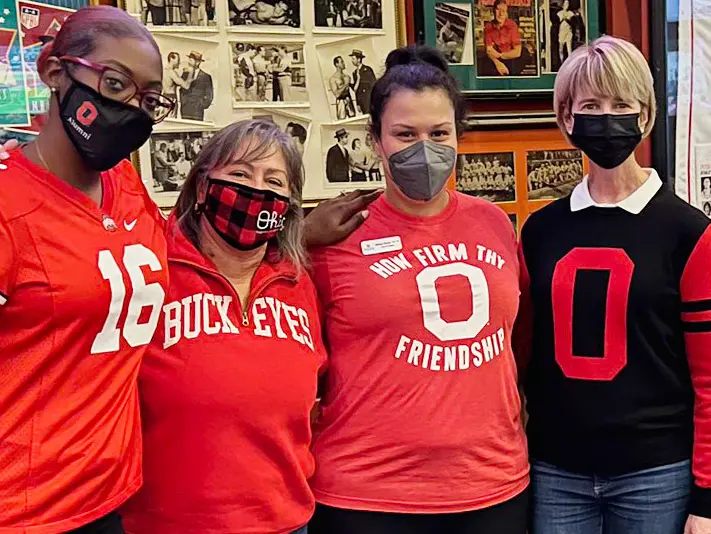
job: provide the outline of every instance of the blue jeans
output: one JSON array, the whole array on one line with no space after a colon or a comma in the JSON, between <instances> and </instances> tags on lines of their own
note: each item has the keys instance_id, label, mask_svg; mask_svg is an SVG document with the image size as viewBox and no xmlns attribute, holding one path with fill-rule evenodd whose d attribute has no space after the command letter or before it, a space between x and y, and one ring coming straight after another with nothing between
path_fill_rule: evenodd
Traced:
<instances>
[{"instance_id":1,"label":"blue jeans","mask_svg":"<svg viewBox=\"0 0 711 534\"><path fill-rule=\"evenodd\" d=\"M292 534L307 534L307 526L305 526L293 532Z\"/></svg>"},{"instance_id":2,"label":"blue jeans","mask_svg":"<svg viewBox=\"0 0 711 534\"><path fill-rule=\"evenodd\" d=\"M691 466L689 461L674 464L620 476L606 478L574 474L548 464L533 461L532 466L532 517L531 534L682 534L688 514L688 505L692 482Z\"/></svg>"}]
</instances>

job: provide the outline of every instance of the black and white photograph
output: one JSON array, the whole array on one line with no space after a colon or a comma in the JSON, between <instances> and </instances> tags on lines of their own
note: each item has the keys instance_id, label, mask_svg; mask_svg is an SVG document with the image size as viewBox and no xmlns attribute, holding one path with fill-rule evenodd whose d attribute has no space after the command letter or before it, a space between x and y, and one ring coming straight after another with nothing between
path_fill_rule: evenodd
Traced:
<instances>
[{"instance_id":1,"label":"black and white photograph","mask_svg":"<svg viewBox=\"0 0 711 534\"><path fill-rule=\"evenodd\" d=\"M197 156L207 142L214 133L207 131L189 131L191 132L157 133L152 135L149 142L150 148L150 158L152 181L152 193L176 193L180 192L187 176Z\"/></svg>"},{"instance_id":2,"label":"black and white photograph","mask_svg":"<svg viewBox=\"0 0 711 534\"><path fill-rule=\"evenodd\" d=\"M556 199L563 197L571 193L574 188L582 179L584 175L582 151L574 149L569 150L550 150L532 151L527 153L527 175L529 200Z\"/></svg>"},{"instance_id":3,"label":"black and white photograph","mask_svg":"<svg viewBox=\"0 0 711 534\"><path fill-rule=\"evenodd\" d=\"M376 57L371 39L357 39L325 44L316 47L332 119L336 121L346 120L368 115L370 111L370 98L373 86L382 69L383 60Z\"/></svg>"},{"instance_id":4,"label":"black and white photograph","mask_svg":"<svg viewBox=\"0 0 711 534\"><path fill-rule=\"evenodd\" d=\"M478 78L539 77L539 66L537 29L535 0L474 0L475 9L474 18L475 22L476 68Z\"/></svg>"},{"instance_id":5,"label":"black and white photograph","mask_svg":"<svg viewBox=\"0 0 711 534\"><path fill-rule=\"evenodd\" d=\"M206 29L217 31L215 4L216 0L126 0L126 10L133 15L140 18L143 23L151 29L168 31L172 30L179 31L183 30L187 27Z\"/></svg>"},{"instance_id":6,"label":"black and white photograph","mask_svg":"<svg viewBox=\"0 0 711 534\"><path fill-rule=\"evenodd\" d=\"M382 16L383 0L303 0L307 1L313 1L316 30L325 28L337 30L356 29L368 29L383 30Z\"/></svg>"},{"instance_id":7,"label":"black and white photograph","mask_svg":"<svg viewBox=\"0 0 711 534\"><path fill-rule=\"evenodd\" d=\"M382 162L376 152L372 136L367 130L367 126L363 124L341 126L331 125L322 127L321 135L322 149L327 185L344 187L350 184L360 188L369 186L380 187L383 183L383 173Z\"/></svg>"},{"instance_id":8,"label":"black and white photograph","mask_svg":"<svg viewBox=\"0 0 711 534\"><path fill-rule=\"evenodd\" d=\"M217 71L217 43L166 35L156 35L155 37L161 51L164 69L163 80L163 93L177 102L176 107L167 118L168 122L177 120L215 123L218 114L215 103L215 79Z\"/></svg>"},{"instance_id":9,"label":"black and white photograph","mask_svg":"<svg viewBox=\"0 0 711 534\"><path fill-rule=\"evenodd\" d=\"M473 44L471 18L471 3L438 3L435 7L435 19L437 36L436 47L443 54L450 64L473 64Z\"/></svg>"},{"instance_id":10,"label":"black and white photograph","mask_svg":"<svg viewBox=\"0 0 711 534\"><path fill-rule=\"evenodd\" d=\"M473 196L480 197L493 202L515 202L516 194L514 152L505 152L503 153L463 154L458 156L456 175L456 189L461 192Z\"/></svg>"},{"instance_id":11,"label":"black and white photograph","mask_svg":"<svg viewBox=\"0 0 711 534\"><path fill-rule=\"evenodd\" d=\"M556 73L572 51L585 44L587 39L587 27L586 0L539 0L539 16L541 69L545 73Z\"/></svg>"},{"instance_id":12,"label":"black and white photograph","mask_svg":"<svg viewBox=\"0 0 711 534\"><path fill-rule=\"evenodd\" d=\"M252 114L253 119L265 120L275 123L283 131L291 137L297 149L303 158L308 145L310 134L311 122L306 119L287 114L277 112L269 110L257 110Z\"/></svg>"},{"instance_id":13,"label":"black and white photograph","mask_svg":"<svg viewBox=\"0 0 711 534\"><path fill-rule=\"evenodd\" d=\"M301 28L301 0L228 0L229 18L230 26L239 27L248 31L258 29L262 27L269 27L278 29L295 28Z\"/></svg>"},{"instance_id":14,"label":"black and white photograph","mask_svg":"<svg viewBox=\"0 0 711 534\"><path fill-rule=\"evenodd\" d=\"M278 106L307 107L309 103L307 84L306 67L303 42L284 43L266 42L230 42L232 62L232 94L234 107L261 107Z\"/></svg>"}]
</instances>

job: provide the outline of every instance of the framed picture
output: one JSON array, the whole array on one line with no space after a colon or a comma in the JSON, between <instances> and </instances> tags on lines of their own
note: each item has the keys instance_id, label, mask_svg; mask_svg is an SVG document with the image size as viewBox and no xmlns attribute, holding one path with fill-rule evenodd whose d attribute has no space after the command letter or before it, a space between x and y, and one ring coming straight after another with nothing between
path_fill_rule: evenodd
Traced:
<instances>
[{"instance_id":1,"label":"framed picture","mask_svg":"<svg viewBox=\"0 0 711 534\"><path fill-rule=\"evenodd\" d=\"M426 44L450 51L450 58L456 60L456 48L463 45L464 52L470 44L474 51L474 68L452 61L452 73L459 81L466 95L485 97L504 94L515 96L522 94L548 93L552 91L556 74L561 64L574 49L601 34L599 0L447 0L423 0L424 17L421 23ZM472 41L459 44L452 22L443 33L444 14L453 11L452 6L462 13L472 9L473 32Z\"/></svg>"},{"instance_id":2,"label":"framed picture","mask_svg":"<svg viewBox=\"0 0 711 534\"><path fill-rule=\"evenodd\" d=\"M32 2L23 0L17 3L20 15L21 41L28 103L30 114L35 115L44 114L49 111L50 90L40 79L37 69L36 61L43 46L47 41L55 37L65 20L74 10L47 4Z\"/></svg>"},{"instance_id":3,"label":"framed picture","mask_svg":"<svg viewBox=\"0 0 711 534\"><path fill-rule=\"evenodd\" d=\"M173 207L196 157L202 148L217 130L211 129L194 129L194 130L154 133L149 140L139 151L140 168L142 179L152 197L160 207Z\"/></svg>"},{"instance_id":4,"label":"framed picture","mask_svg":"<svg viewBox=\"0 0 711 534\"><path fill-rule=\"evenodd\" d=\"M177 122L206 123L211 124L216 123L219 115L219 107L216 103L218 71L218 43L206 40L185 38L177 35L160 34L154 36L160 48L164 68L163 93L176 100L177 106L166 119L166 123Z\"/></svg>"},{"instance_id":5,"label":"framed picture","mask_svg":"<svg viewBox=\"0 0 711 534\"><path fill-rule=\"evenodd\" d=\"M235 31L278 33L303 33L302 26L302 0L227 0L229 29Z\"/></svg>"},{"instance_id":6,"label":"framed picture","mask_svg":"<svg viewBox=\"0 0 711 534\"><path fill-rule=\"evenodd\" d=\"M383 32L383 8L391 1L387 0L304 0L313 2L314 18L314 33L346 33Z\"/></svg>"},{"instance_id":7,"label":"framed picture","mask_svg":"<svg viewBox=\"0 0 711 534\"><path fill-rule=\"evenodd\" d=\"M310 103L307 85L307 72L304 42L250 41L230 41L230 49L232 74L231 79L233 108L253 107L309 107Z\"/></svg>"},{"instance_id":8,"label":"framed picture","mask_svg":"<svg viewBox=\"0 0 711 534\"><path fill-rule=\"evenodd\" d=\"M529 200L555 199L563 197L571 193L573 189L582 179L584 175L583 166L583 153L577 149L568 150L540 150L527 152L526 157L527 168L526 172Z\"/></svg>"},{"instance_id":9,"label":"framed picture","mask_svg":"<svg viewBox=\"0 0 711 534\"><path fill-rule=\"evenodd\" d=\"M297 149L303 157L308 148L310 138L311 126L311 121L297 116L269 109L263 110L255 110L251 118L270 121L278 125L280 129L289 135L292 139Z\"/></svg>"},{"instance_id":10,"label":"framed picture","mask_svg":"<svg viewBox=\"0 0 711 534\"><path fill-rule=\"evenodd\" d=\"M514 202L516 198L516 184L514 152L499 152L493 153L459 154L458 159L456 177L456 189L466 194L483 198L493 202Z\"/></svg>"},{"instance_id":11,"label":"framed picture","mask_svg":"<svg viewBox=\"0 0 711 534\"><path fill-rule=\"evenodd\" d=\"M381 161L374 149L374 144L371 136L367 131L367 125L362 123L353 123L344 125L330 125L322 126L321 132L322 148L321 146L323 167L325 174L327 188L342 190L383 187L384 181L384 175Z\"/></svg>"},{"instance_id":12,"label":"framed picture","mask_svg":"<svg viewBox=\"0 0 711 534\"><path fill-rule=\"evenodd\" d=\"M436 37L436 47L445 57L451 65L460 64L472 65L474 61L472 30L472 4L453 4L443 2L435 5Z\"/></svg>"},{"instance_id":13,"label":"framed picture","mask_svg":"<svg viewBox=\"0 0 711 534\"><path fill-rule=\"evenodd\" d=\"M321 70L321 77L327 98L331 121L349 120L366 117L370 109L370 96L377 77L383 72L384 58L376 53L371 39L361 38L333 42L317 45L317 54Z\"/></svg>"},{"instance_id":14,"label":"framed picture","mask_svg":"<svg viewBox=\"0 0 711 534\"><path fill-rule=\"evenodd\" d=\"M123 8L144 24L153 32L174 32L181 33L186 31L197 32L218 32L215 2L220 0L164 0L160 2L148 0L123 0Z\"/></svg>"}]
</instances>

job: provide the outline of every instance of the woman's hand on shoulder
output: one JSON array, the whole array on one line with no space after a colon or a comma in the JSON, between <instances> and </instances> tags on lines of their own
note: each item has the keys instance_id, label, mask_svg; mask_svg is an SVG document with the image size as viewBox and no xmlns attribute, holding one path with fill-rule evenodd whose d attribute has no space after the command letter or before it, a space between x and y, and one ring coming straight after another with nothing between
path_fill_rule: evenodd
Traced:
<instances>
[{"instance_id":1,"label":"woman's hand on shoulder","mask_svg":"<svg viewBox=\"0 0 711 534\"><path fill-rule=\"evenodd\" d=\"M305 218L304 225L305 242L307 247L324 246L336 243L346 238L365 221L369 213L367 207L382 194L382 190L356 190L322 202Z\"/></svg>"},{"instance_id":2,"label":"woman's hand on shoulder","mask_svg":"<svg viewBox=\"0 0 711 534\"><path fill-rule=\"evenodd\" d=\"M0 146L0 160L5 160L9 158L9 152L13 150L18 147L19 143L16 139L11 139L6 142ZM0 164L0 170L4 170L8 167L1 163Z\"/></svg>"}]
</instances>

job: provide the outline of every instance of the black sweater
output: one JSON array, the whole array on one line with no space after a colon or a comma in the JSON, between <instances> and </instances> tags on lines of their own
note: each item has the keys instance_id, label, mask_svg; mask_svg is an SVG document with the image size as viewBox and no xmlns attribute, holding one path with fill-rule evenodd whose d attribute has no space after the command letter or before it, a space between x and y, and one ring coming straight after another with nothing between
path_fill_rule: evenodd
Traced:
<instances>
[{"instance_id":1,"label":"black sweater","mask_svg":"<svg viewBox=\"0 0 711 534\"><path fill-rule=\"evenodd\" d=\"M696 484L692 497L692 513L711 518L711 225L702 213L662 188L637 216L620 208L589 207L573 213L568 196L533 214L522 230L522 306L517 327L518 354L528 363L524 381L530 419L528 429L531 457L573 472L612 476L661 466L692 458Z\"/></svg>"}]
</instances>

